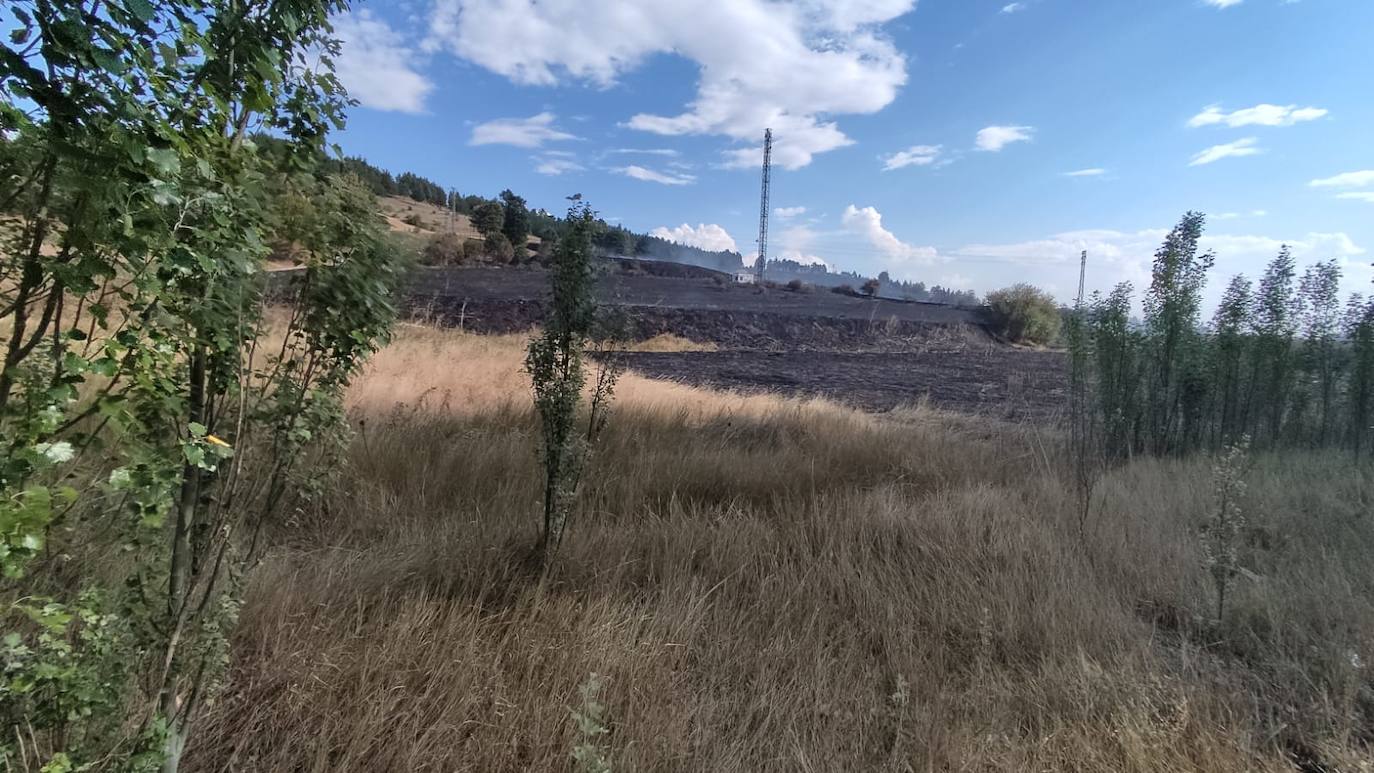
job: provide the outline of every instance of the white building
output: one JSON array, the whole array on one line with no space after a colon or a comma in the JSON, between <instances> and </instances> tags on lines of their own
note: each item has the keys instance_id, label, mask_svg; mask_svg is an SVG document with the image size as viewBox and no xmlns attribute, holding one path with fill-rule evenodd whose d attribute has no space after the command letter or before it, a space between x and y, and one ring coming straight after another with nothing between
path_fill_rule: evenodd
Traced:
<instances>
[{"instance_id":1,"label":"white building","mask_svg":"<svg viewBox=\"0 0 1374 773\"><path fill-rule=\"evenodd\" d=\"M740 269L735 272L734 277L735 282L741 284L755 284L757 281L757 275L752 269Z\"/></svg>"}]
</instances>

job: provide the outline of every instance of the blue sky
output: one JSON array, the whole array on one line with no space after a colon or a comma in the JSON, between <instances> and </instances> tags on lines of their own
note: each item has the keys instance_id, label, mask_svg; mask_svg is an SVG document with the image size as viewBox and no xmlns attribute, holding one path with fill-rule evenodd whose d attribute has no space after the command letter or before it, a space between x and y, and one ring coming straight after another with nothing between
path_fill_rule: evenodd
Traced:
<instances>
[{"instance_id":1,"label":"blue sky","mask_svg":"<svg viewBox=\"0 0 1374 773\"><path fill-rule=\"evenodd\" d=\"M1232 272L1256 274L1285 241L1303 262L1336 257L1345 265L1347 290L1369 291L1374 241L1374 2L1366 0L703 0L415 0L402 3L362 3L336 22L345 44L339 73L359 104L339 142L345 150L397 171L414 170L467 193L493 194L509 186L535 205L557 210L568 193L583 193L609 220L703 246L756 250L760 147L765 125L776 134L771 254L984 292L1015 281L1032 281L1067 299L1076 285L1078 250L1090 250L1089 286L1104 289L1123 279L1146 285L1151 254L1165 231L1188 208L1211 214L1208 245L1219 253L1212 298Z\"/></svg>"}]
</instances>

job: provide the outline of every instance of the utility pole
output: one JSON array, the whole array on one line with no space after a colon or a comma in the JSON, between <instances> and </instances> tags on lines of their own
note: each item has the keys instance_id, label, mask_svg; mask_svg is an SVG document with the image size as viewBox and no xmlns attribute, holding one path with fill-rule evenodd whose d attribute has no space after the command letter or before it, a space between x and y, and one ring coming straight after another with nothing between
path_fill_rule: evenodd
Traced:
<instances>
[{"instance_id":1,"label":"utility pole","mask_svg":"<svg viewBox=\"0 0 1374 773\"><path fill-rule=\"evenodd\" d=\"M1075 308L1076 311L1081 311L1084 300L1085 292L1085 287L1086 265L1088 254L1087 250L1083 250L1081 254L1080 269L1080 278Z\"/></svg>"},{"instance_id":2,"label":"utility pole","mask_svg":"<svg viewBox=\"0 0 1374 773\"><path fill-rule=\"evenodd\" d=\"M758 256L755 267L756 273L756 281L761 285L763 281L767 258L767 245L770 191L771 159L772 140L771 127L764 131L764 157L762 169L762 183L759 234L758 241Z\"/></svg>"}]
</instances>

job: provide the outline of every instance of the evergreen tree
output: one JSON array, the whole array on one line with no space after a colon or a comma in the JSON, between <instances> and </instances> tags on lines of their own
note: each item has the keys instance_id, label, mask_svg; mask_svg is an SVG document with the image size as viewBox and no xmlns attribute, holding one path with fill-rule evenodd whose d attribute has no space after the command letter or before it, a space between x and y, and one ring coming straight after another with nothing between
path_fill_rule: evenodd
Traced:
<instances>
[{"instance_id":1,"label":"evergreen tree","mask_svg":"<svg viewBox=\"0 0 1374 773\"><path fill-rule=\"evenodd\" d=\"M530 231L530 224L528 208L525 200L508 189L501 192L500 198L504 206L502 232L515 251L516 256L523 258L526 253L526 247Z\"/></svg>"}]
</instances>

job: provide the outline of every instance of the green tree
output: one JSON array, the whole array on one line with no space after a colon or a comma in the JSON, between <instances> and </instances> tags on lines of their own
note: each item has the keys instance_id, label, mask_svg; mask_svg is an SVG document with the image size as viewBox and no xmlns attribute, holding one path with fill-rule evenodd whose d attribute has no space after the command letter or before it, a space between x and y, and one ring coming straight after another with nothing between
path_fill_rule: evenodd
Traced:
<instances>
[{"instance_id":1,"label":"green tree","mask_svg":"<svg viewBox=\"0 0 1374 773\"><path fill-rule=\"evenodd\" d=\"M1333 429L1340 367L1339 339L1342 313L1339 297L1341 270L1335 259L1311 265L1302 276L1299 287L1302 313L1301 318L1303 341L1303 364L1316 393L1318 406L1317 427L1314 439L1318 445L1325 445Z\"/></svg>"},{"instance_id":2,"label":"green tree","mask_svg":"<svg viewBox=\"0 0 1374 773\"><path fill-rule=\"evenodd\" d=\"M1294 286L1295 266L1289 247L1284 246L1274 260L1269 263L1260 281L1254 301L1253 319L1254 351L1251 382L1255 395L1252 403L1257 436L1276 444L1280 439L1294 372L1293 341L1297 331L1298 299Z\"/></svg>"},{"instance_id":3,"label":"green tree","mask_svg":"<svg viewBox=\"0 0 1374 773\"><path fill-rule=\"evenodd\" d=\"M1148 433L1154 452L1161 453L1181 450L1198 429L1203 395L1199 387L1203 374L1199 329L1202 290L1215 257L1210 252L1200 253L1199 249L1205 218L1200 212L1188 212L1171 232L1155 255L1151 286L1144 300L1150 383L1149 392Z\"/></svg>"},{"instance_id":4,"label":"green tree","mask_svg":"<svg viewBox=\"0 0 1374 773\"><path fill-rule=\"evenodd\" d=\"M552 560L562 540L586 462L588 450L604 426L607 409L615 381L615 371L604 358L588 405L585 434L578 430L586 378L584 356L596 323L597 308L594 291L593 242L597 228L596 214L587 204L578 202L568 210L567 226L550 269L551 303L542 334L530 342L525 363L532 380L535 407L541 430L541 456L545 479L543 522L539 553L546 566Z\"/></svg>"},{"instance_id":5,"label":"green tree","mask_svg":"<svg viewBox=\"0 0 1374 773\"><path fill-rule=\"evenodd\" d=\"M484 240L484 251L487 257L496 263L511 263L514 259L515 253L511 244L503 233L493 233Z\"/></svg>"},{"instance_id":6,"label":"green tree","mask_svg":"<svg viewBox=\"0 0 1374 773\"><path fill-rule=\"evenodd\" d=\"M1030 284L1020 283L1010 287L990 292L986 300L988 317L996 334L1008 340L1020 343L1049 344L1058 337L1062 322L1057 303L1050 294Z\"/></svg>"},{"instance_id":7,"label":"green tree","mask_svg":"<svg viewBox=\"0 0 1374 773\"><path fill-rule=\"evenodd\" d=\"M1130 320L1133 290L1131 283L1120 283L1105 297L1095 296L1088 313L1089 336L1092 342L1094 359L1093 370L1096 376L1095 386L1103 430L1103 447L1110 459L1119 460L1128 457L1139 444L1141 347L1140 336L1132 327Z\"/></svg>"},{"instance_id":8,"label":"green tree","mask_svg":"<svg viewBox=\"0 0 1374 773\"><path fill-rule=\"evenodd\" d=\"M526 248L530 231L530 222L528 208L524 199L507 189L500 194L500 198L504 206L503 221L501 231L515 251L516 257L523 258L526 254Z\"/></svg>"},{"instance_id":9,"label":"green tree","mask_svg":"<svg viewBox=\"0 0 1374 773\"><path fill-rule=\"evenodd\" d=\"M472 225L484 238L501 231L504 224L505 216L504 209L501 204L494 202L486 202L476 208L472 215Z\"/></svg>"},{"instance_id":10,"label":"green tree","mask_svg":"<svg viewBox=\"0 0 1374 773\"><path fill-rule=\"evenodd\" d=\"M327 132L341 123L346 99L332 73L333 41L327 20L346 6L327 0L278 0L270 5L228 0L110 0L97 4L23 0L6 6L16 24L0 52L0 123L8 132L0 206L15 217L0 234L0 308L10 331L0 375L0 567L18 586L15 606L37 623L8 630L0 712L9 727L25 727L29 742L22 753L0 738L0 756L25 766L73 769L93 765L175 771L199 708L212 696L226 660L240 576L253 559L263 527L329 453L327 439L341 437L342 387L390 324L394 259L385 248L372 197L358 182L316 175ZM124 557L122 578L83 573L83 561L60 584L27 577L32 556L45 547L56 552L113 551ZM268 287L261 268L272 242L293 243L304 269L290 286ZM268 363L255 345L267 331L261 307L268 292L295 309ZM63 597L38 598L36 588L77 588ZM253 140L254 127L275 132L281 144ZM97 481L75 474L91 467L102 471ZM296 66L307 55L316 67Z\"/></svg>"},{"instance_id":11,"label":"green tree","mask_svg":"<svg viewBox=\"0 0 1374 773\"><path fill-rule=\"evenodd\" d=\"M1361 456L1370 437L1374 422L1374 298L1367 301L1355 294L1348 303L1345 324L1345 334L1351 349L1351 368L1348 404L1350 440L1357 457Z\"/></svg>"}]
</instances>

